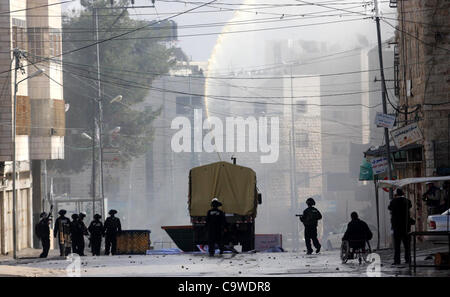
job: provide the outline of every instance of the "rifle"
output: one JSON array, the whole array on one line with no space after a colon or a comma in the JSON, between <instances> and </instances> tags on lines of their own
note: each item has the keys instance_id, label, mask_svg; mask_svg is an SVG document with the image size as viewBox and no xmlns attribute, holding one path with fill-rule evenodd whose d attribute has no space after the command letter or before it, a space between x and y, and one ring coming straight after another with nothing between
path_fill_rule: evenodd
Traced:
<instances>
[{"instance_id":1,"label":"rifle","mask_svg":"<svg viewBox=\"0 0 450 297\"><path fill-rule=\"evenodd\" d=\"M296 217L299 217L299 220L303 222L303 215L301 214L295 214Z\"/></svg>"},{"instance_id":2,"label":"rifle","mask_svg":"<svg viewBox=\"0 0 450 297\"><path fill-rule=\"evenodd\" d=\"M49 221L50 221L52 217L53 205L53 203L50 208L49 213L46 219Z\"/></svg>"}]
</instances>

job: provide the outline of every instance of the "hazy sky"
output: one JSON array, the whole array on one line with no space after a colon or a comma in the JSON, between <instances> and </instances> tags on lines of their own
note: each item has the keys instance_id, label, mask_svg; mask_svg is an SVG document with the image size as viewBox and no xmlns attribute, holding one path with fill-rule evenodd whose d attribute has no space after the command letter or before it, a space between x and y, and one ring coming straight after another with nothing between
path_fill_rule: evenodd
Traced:
<instances>
[{"instance_id":1,"label":"hazy sky","mask_svg":"<svg viewBox=\"0 0 450 297\"><path fill-rule=\"evenodd\" d=\"M331 44L339 44L342 48L353 47L359 43L367 41L372 44L376 42L376 29L375 22L370 19L355 21L346 21L350 19L363 18L372 15L373 6L363 7L364 1L346 0L327 1L322 0L297 1L293 0L218 0L217 2L206 7L172 18L179 26L179 45L193 61L207 61L210 57L219 34L199 36L182 36L184 35L220 33L223 29L223 23L229 21L234 17L234 21L252 22L256 20L256 24L237 24L228 27L227 31L240 31L252 29L262 30L257 33L253 32L227 34L240 37L231 39L254 40L258 41L283 38L290 39L297 39L327 41ZM208 2L207 0L156 0L155 8L143 8L129 9L129 13L134 17L147 20L165 19L177 13L182 12ZM395 18L395 9L389 8L388 1L383 1L380 5L382 13L391 18ZM393 36L393 29L382 22L382 38L386 39ZM63 5L63 11L80 7L79 0ZM135 0L135 6L151 5L151 0ZM196 26L201 24L215 24L203 28ZM272 30L265 29L278 27L291 27ZM310 24L333 22L329 24L312 25ZM349 15L348 11L358 12ZM237 43L236 48L241 49ZM309 5L313 2L317 5Z\"/></svg>"}]
</instances>

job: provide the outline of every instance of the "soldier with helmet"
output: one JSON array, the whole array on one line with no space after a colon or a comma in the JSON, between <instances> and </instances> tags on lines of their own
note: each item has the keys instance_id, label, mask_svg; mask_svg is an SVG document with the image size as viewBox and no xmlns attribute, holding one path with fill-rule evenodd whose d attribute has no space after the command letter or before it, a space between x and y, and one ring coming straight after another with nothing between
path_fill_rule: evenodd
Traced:
<instances>
[{"instance_id":1,"label":"soldier with helmet","mask_svg":"<svg viewBox=\"0 0 450 297\"><path fill-rule=\"evenodd\" d=\"M222 254L224 249L223 242L223 238L224 229L226 225L226 221L224 212L218 208L223 205L217 198L213 198L211 202L211 209L207 212L206 221L206 227L208 234L208 246L209 256L214 256L215 249L215 245L218 244L220 250L220 254Z\"/></svg>"},{"instance_id":2,"label":"soldier with helmet","mask_svg":"<svg viewBox=\"0 0 450 297\"><path fill-rule=\"evenodd\" d=\"M112 256L116 254L117 245L117 241L116 237L118 232L121 232L121 223L119 218L115 217L115 215L117 211L113 209L111 209L108 214L111 215L105 221L104 227L105 233L105 255L109 255L110 251L111 251Z\"/></svg>"},{"instance_id":3,"label":"soldier with helmet","mask_svg":"<svg viewBox=\"0 0 450 297\"><path fill-rule=\"evenodd\" d=\"M65 217L65 215L67 211L63 209L61 209L58 213L60 216L55 220L54 235L55 239L57 237L59 242L60 252L60 256L67 256L70 252L71 248L70 231L71 223L69 218Z\"/></svg>"},{"instance_id":4,"label":"soldier with helmet","mask_svg":"<svg viewBox=\"0 0 450 297\"><path fill-rule=\"evenodd\" d=\"M81 226L79 220L79 215L77 214L72 214L72 220L70 229L72 245L72 249L73 253L75 253L81 256L79 249L81 244L80 243L83 239L83 235Z\"/></svg>"},{"instance_id":5,"label":"soldier with helmet","mask_svg":"<svg viewBox=\"0 0 450 297\"><path fill-rule=\"evenodd\" d=\"M42 212L40 215L40 221L36 224L35 228L35 232L37 236L41 241L43 251L42 252L39 257L42 258L46 258L48 255L49 250L50 246L50 228L49 226L51 217L51 213L47 214L46 212Z\"/></svg>"},{"instance_id":6,"label":"soldier with helmet","mask_svg":"<svg viewBox=\"0 0 450 297\"><path fill-rule=\"evenodd\" d=\"M88 232L87 228L83 220L86 216L86 213L84 212L80 212L78 215L78 219L79 225L81 232L82 235L79 242L78 243L78 251L80 256L84 256L85 241L84 237L85 235L89 235Z\"/></svg>"},{"instance_id":7,"label":"soldier with helmet","mask_svg":"<svg viewBox=\"0 0 450 297\"><path fill-rule=\"evenodd\" d=\"M91 249L93 256L100 256L100 247L101 249L102 236L104 236L104 228L103 224L100 219L101 219L101 215L100 214L96 214L94 215L94 219L89 225L88 229L90 236L90 243Z\"/></svg>"},{"instance_id":8,"label":"soldier with helmet","mask_svg":"<svg viewBox=\"0 0 450 297\"><path fill-rule=\"evenodd\" d=\"M309 198L305 201L308 206L300 217L300 221L304 224L305 228L305 234L304 232L305 241L307 249L307 253L308 255L312 254L313 250L311 246L311 240L316 249L316 253L320 253L321 245L317 238L317 230L318 220L322 219L322 214L314 207L315 203L314 198Z\"/></svg>"}]
</instances>

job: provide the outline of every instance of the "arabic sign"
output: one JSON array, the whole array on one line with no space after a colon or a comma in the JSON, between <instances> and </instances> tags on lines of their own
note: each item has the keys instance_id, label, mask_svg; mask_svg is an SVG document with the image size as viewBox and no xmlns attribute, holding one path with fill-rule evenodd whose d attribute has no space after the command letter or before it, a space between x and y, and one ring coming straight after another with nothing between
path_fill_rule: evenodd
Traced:
<instances>
[{"instance_id":1,"label":"arabic sign","mask_svg":"<svg viewBox=\"0 0 450 297\"><path fill-rule=\"evenodd\" d=\"M369 163L365 158L360 166L359 182L360 181L374 180L373 179L373 171L371 163Z\"/></svg>"},{"instance_id":2,"label":"arabic sign","mask_svg":"<svg viewBox=\"0 0 450 297\"><path fill-rule=\"evenodd\" d=\"M379 127L383 127L391 129L393 128L396 118L394 115L385 114L380 112L377 112L375 119L375 125Z\"/></svg>"},{"instance_id":3,"label":"arabic sign","mask_svg":"<svg viewBox=\"0 0 450 297\"><path fill-rule=\"evenodd\" d=\"M406 146L406 145L414 143L420 140L422 140L423 137L417 123L413 123L411 124L391 131L391 132L395 145L399 148Z\"/></svg>"},{"instance_id":4,"label":"arabic sign","mask_svg":"<svg viewBox=\"0 0 450 297\"><path fill-rule=\"evenodd\" d=\"M386 157L378 157L380 158L375 158L371 160L372 170L373 170L373 174L376 175L380 174L388 170L388 161Z\"/></svg>"}]
</instances>

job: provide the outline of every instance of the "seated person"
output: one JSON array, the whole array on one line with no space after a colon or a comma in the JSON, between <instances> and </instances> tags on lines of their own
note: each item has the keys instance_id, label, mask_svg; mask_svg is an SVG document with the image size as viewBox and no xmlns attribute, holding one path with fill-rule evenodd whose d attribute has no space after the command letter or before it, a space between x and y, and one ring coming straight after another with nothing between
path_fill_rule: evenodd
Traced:
<instances>
[{"instance_id":1,"label":"seated person","mask_svg":"<svg viewBox=\"0 0 450 297\"><path fill-rule=\"evenodd\" d=\"M348 241L351 248L355 249L358 248L365 248L365 242L372 239L373 235L367 224L363 221L358 218L358 214L355 212L351 212L351 222L348 223L347 229L342 239Z\"/></svg>"}]
</instances>

